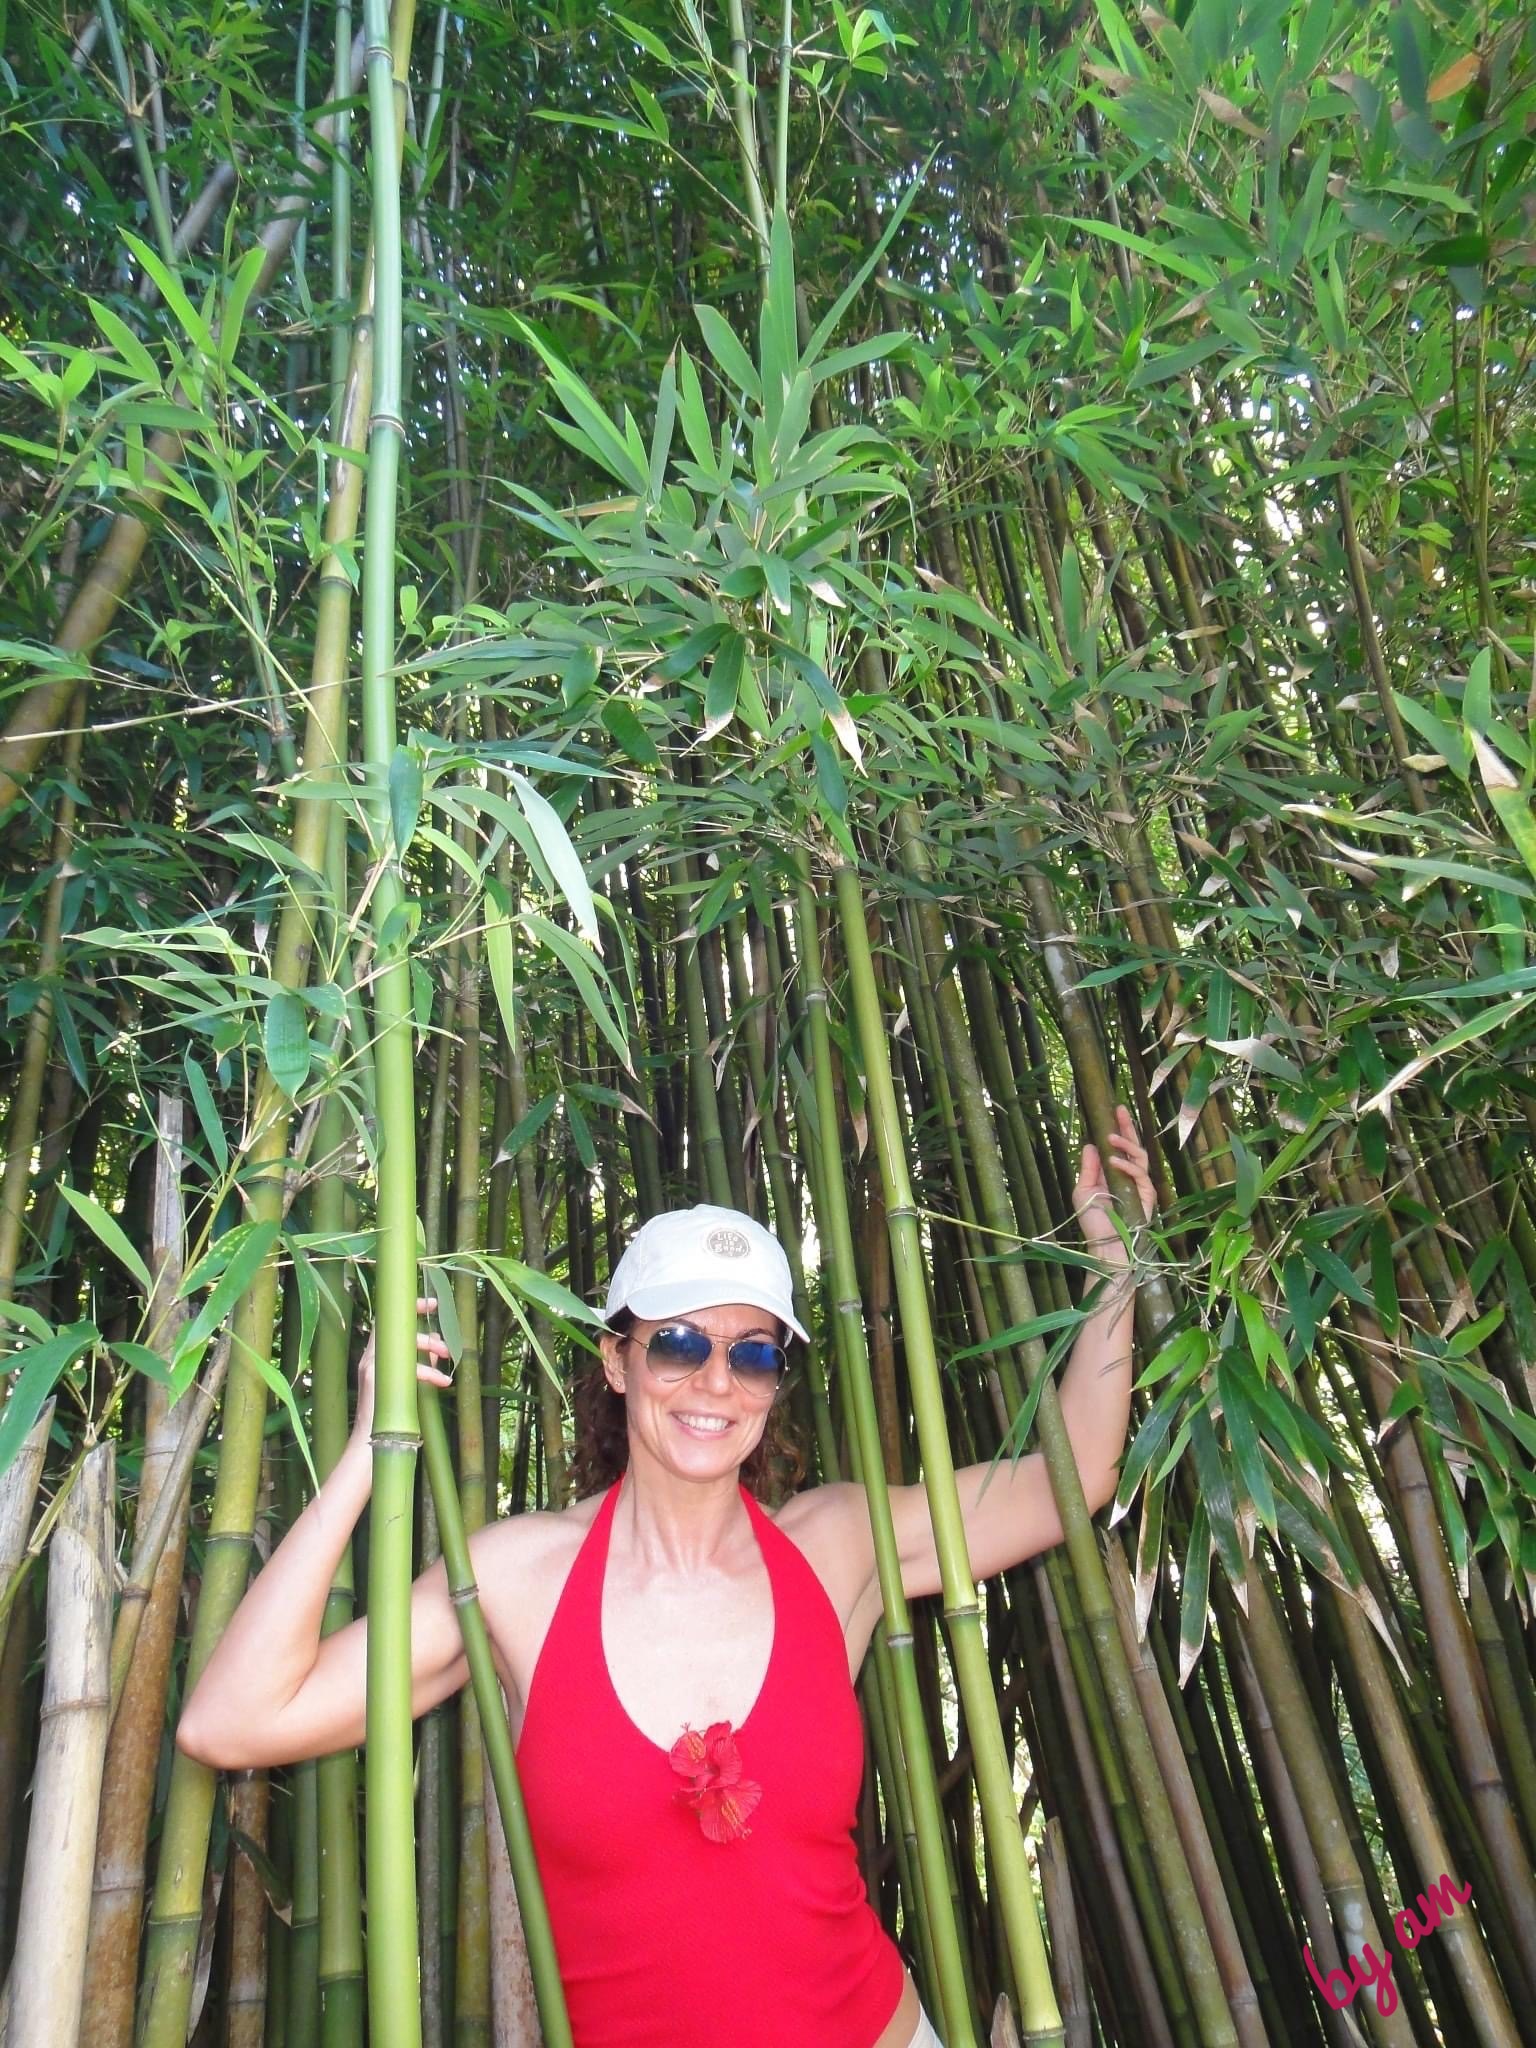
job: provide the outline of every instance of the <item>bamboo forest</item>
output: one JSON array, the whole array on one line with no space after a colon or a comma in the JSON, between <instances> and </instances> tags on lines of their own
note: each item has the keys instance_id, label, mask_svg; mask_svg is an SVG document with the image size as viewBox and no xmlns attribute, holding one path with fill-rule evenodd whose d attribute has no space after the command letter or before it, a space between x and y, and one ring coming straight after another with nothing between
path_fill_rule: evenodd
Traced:
<instances>
[{"instance_id":1,"label":"bamboo forest","mask_svg":"<svg viewBox=\"0 0 1536 2048\"><path fill-rule=\"evenodd\" d=\"M468 1541L489 1523L579 1497L578 1419L614 1262L644 1219L700 1201L747 1212L783 1242L805 1326L783 1393L809 1484L855 1479L867 1492L884 1612L857 1683L866 1754L855 1834L861 1880L947 2048L1517 2048L1536 2028L1536 9L1413 0L582 0L0 0L0 811L0 2042L7 2048L576 2048ZM178 1716L253 1578L343 1452L367 1336L377 1343L372 1499L330 1588L324 1629L368 1615L367 1742L293 1767L218 1772L176 1746ZM1113 1505L1089 1514L1056 1382L1105 1282L1073 1215L1077 1159L1125 1105L1152 1153L1152 1212L1118 1179L1117 1231L1137 1277L1133 1412ZM977 1586L956 1511L955 1467L1042 1452L1065 1540ZM444 1558L472 1683L412 1724L410 1583ZM923 1482L944 1591L904 1599L887 1489ZM418 1298L435 1299L452 1389L417 1380Z\"/></svg>"}]
</instances>

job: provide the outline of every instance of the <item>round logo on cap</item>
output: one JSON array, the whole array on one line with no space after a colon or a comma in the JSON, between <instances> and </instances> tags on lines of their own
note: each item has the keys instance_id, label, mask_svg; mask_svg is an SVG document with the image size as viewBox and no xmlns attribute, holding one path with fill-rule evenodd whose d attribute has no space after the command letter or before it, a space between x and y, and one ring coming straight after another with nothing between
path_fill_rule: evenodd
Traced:
<instances>
[{"instance_id":1,"label":"round logo on cap","mask_svg":"<svg viewBox=\"0 0 1536 2048\"><path fill-rule=\"evenodd\" d=\"M716 1227L707 1234L705 1241L706 1250L717 1256L729 1259L738 1259L749 1255L751 1245L743 1232L729 1227Z\"/></svg>"}]
</instances>

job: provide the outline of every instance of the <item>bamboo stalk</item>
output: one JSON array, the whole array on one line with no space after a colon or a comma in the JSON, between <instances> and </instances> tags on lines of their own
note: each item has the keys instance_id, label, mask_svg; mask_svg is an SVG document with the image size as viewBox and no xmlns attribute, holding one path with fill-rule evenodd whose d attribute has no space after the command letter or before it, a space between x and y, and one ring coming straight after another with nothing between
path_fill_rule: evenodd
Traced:
<instances>
[{"instance_id":1,"label":"bamboo stalk","mask_svg":"<svg viewBox=\"0 0 1536 2048\"><path fill-rule=\"evenodd\" d=\"M38 986L28 1020L19 1075L12 1093L0 1193L0 1301L12 1298L22 1241L33 1150L37 1138L49 1050L54 1030L55 984L63 962L62 923L64 887L74 840L77 808L73 790L79 775L83 741L84 689L78 687L68 700L67 722L69 726L49 856L53 869L39 924L35 976ZM10 1575L3 1550L0 1546L0 1588Z\"/></svg>"},{"instance_id":2,"label":"bamboo stalk","mask_svg":"<svg viewBox=\"0 0 1536 2048\"><path fill-rule=\"evenodd\" d=\"M988 1675L975 1587L970 1571L943 1412L941 1387L923 1280L916 1211L911 1195L858 878L852 869L841 867L835 879L854 1012L870 1098L871 1123L885 1191L889 1231L927 1493L944 1584L943 1607L950 1632L957 1681L974 1747L978 1793L1005 1918L1010 1953L1023 2000L1023 2033L1027 2042L1060 2043L1062 2031L1011 1791L1011 1768L1005 1753Z\"/></svg>"},{"instance_id":3,"label":"bamboo stalk","mask_svg":"<svg viewBox=\"0 0 1536 2048\"><path fill-rule=\"evenodd\" d=\"M949 1876L942 1842L937 1790L917 1686L912 1625L902 1584L868 1364L846 1197L832 1140L836 1122L826 992L817 937L816 906L807 863L798 864L796 904L800 970L804 981L815 1105L824 1165L820 1180L819 1224L833 1264L834 1331L869 1510L902 1751L912 1803L917 1868L920 1872L945 2036L950 2048L969 2048L974 2040L971 2003L964 1979L957 1925L951 1912Z\"/></svg>"},{"instance_id":4,"label":"bamboo stalk","mask_svg":"<svg viewBox=\"0 0 1536 2048\"><path fill-rule=\"evenodd\" d=\"M366 807L377 877L372 906L376 965L373 985L374 1051L380 1143L376 1290L376 1396L369 1548L366 1783L369 1938L366 1952L371 2038L382 2048L420 2048L421 2018L416 1963L409 1604L412 1569L412 1498L419 1437L415 1379L417 1278L412 995L403 931L405 894L386 787L395 748L394 678L396 497L404 435L400 414L403 335L399 173L414 0L396 0L393 52L386 0L365 0L375 294L373 405L370 418L363 563L362 754L372 781Z\"/></svg>"},{"instance_id":5,"label":"bamboo stalk","mask_svg":"<svg viewBox=\"0 0 1536 2048\"><path fill-rule=\"evenodd\" d=\"M171 1406L165 1387L145 1379L145 1446L137 1507L138 1535L130 1583L124 1587L109 1652L110 1735L104 1763L79 2048L129 2048L132 2039L148 1833L164 1730L167 1688L178 1622L188 1525L185 1480L190 1458L178 1473L178 1450L199 1401L195 1390ZM168 1363L189 1311L176 1298L183 1274L182 1137L183 1106L179 1098L162 1093L159 1101L149 1260L154 1285L146 1316L148 1341ZM160 1499L169 1491L181 1504L151 1566L137 1554ZM136 1619L120 1692L111 1683L125 1617L131 1609Z\"/></svg>"},{"instance_id":6,"label":"bamboo stalk","mask_svg":"<svg viewBox=\"0 0 1536 2048\"><path fill-rule=\"evenodd\" d=\"M438 1506L444 1557L451 1594L462 1631L490 1767L516 1883L528 1954L547 2048L571 2048L572 2038L536 1856L519 1787L510 1729L475 1583L465 1527L459 1509L445 1427L434 1389L424 1387L420 1399L424 1449L430 1483Z\"/></svg>"},{"instance_id":7,"label":"bamboo stalk","mask_svg":"<svg viewBox=\"0 0 1536 2048\"><path fill-rule=\"evenodd\" d=\"M33 1817L22 1884L15 1950L0 2009L0 2036L9 2048L50 2048L76 2039L79 2027L91 1898L91 1877L108 1718L107 1660L112 1594L112 1525L115 1449L109 1441L92 1450L66 1503L49 1547L47 1646L39 1745L32 1786Z\"/></svg>"},{"instance_id":8,"label":"bamboo stalk","mask_svg":"<svg viewBox=\"0 0 1536 2048\"><path fill-rule=\"evenodd\" d=\"M48 1397L9 1466L0 1476L0 1589L8 1588L27 1546L56 1404L54 1396ZM0 1609L0 1653L3 1653L10 1616L10 1606Z\"/></svg>"},{"instance_id":9,"label":"bamboo stalk","mask_svg":"<svg viewBox=\"0 0 1536 2048\"><path fill-rule=\"evenodd\" d=\"M178 468L185 446L183 435L163 428L151 436L145 446L145 485L140 495L142 513L125 507L114 515L108 536L74 598L52 644L61 652L88 657L112 626L116 613L134 578L166 491L159 479ZM0 738L0 813L11 805L45 753L74 694L78 678L66 671L62 678L52 677L31 687L21 697ZM322 163L322 151L311 142L300 154L301 189L283 198L256 238L264 259L250 297L258 304L280 274L307 206L307 194ZM317 142L328 143L332 132L330 116L316 123ZM361 77L360 53L354 53L355 77Z\"/></svg>"},{"instance_id":10,"label":"bamboo stalk","mask_svg":"<svg viewBox=\"0 0 1536 2048\"><path fill-rule=\"evenodd\" d=\"M226 1887L230 1897L230 1949L226 1994L226 2048L263 2048L267 1992L267 1897L261 1877L240 1839L231 1845L231 1865ZM231 1829L257 1852L267 1851L271 1783L265 1770L235 1773L229 1788L229 1816Z\"/></svg>"},{"instance_id":11,"label":"bamboo stalk","mask_svg":"<svg viewBox=\"0 0 1536 2048\"><path fill-rule=\"evenodd\" d=\"M1202 1912L1185 1851L1185 1840L1198 1841L1203 1826L1189 1780L1178 1785L1182 1821L1173 1808L1174 1787L1160 1776L1146 1724L1134 1694L1132 1676L1115 1624L1110 1595L1070 1439L1051 1383L1046 1383L1036 1409L1036 1425L1073 1572L1137 1799L1142 1809L1181 1964L1204 2039L1214 2047L1234 2040L1236 2019L1250 2029L1258 2026L1256 1998L1234 1930L1218 1952ZM1009 1238L1018 1234L996 1138L985 1106L982 1078L952 976L945 970L933 990L947 1062L955 1076L958 1105L965 1124L973 1170L982 1195L981 1216L989 1230ZM1021 1266L1005 1261L999 1275L1010 1327L1032 1321L1037 1313ZM900 820L904 851L920 881L926 878L927 865L910 811ZM930 929L929 955L941 952L937 911L930 899L917 898L917 916ZM1031 1384L1044 1370L1044 1346L1036 1339L1023 1351Z\"/></svg>"},{"instance_id":12,"label":"bamboo stalk","mask_svg":"<svg viewBox=\"0 0 1536 2048\"><path fill-rule=\"evenodd\" d=\"M1076 1769L1076 1794L1087 1810L1118 1943L1117 1962L1125 1969L1135 2001L1138 2027L1151 2048L1172 2048L1174 2015L1166 2009L1160 1984L1168 1981L1167 1965L1151 1953L1152 1942L1167 1950L1161 1915L1155 1908L1138 1915L1132 1893L1138 1884L1146 1888L1147 1860L1124 1857L1117 1833L1113 1783L1107 1783L1103 1762L1106 1743L1093 1744L1088 1713L1069 1651L1051 1586L1042 1565L1037 1583L1048 1647L1063 1702L1065 1726ZM1192 2031L1185 2011L1180 2039ZM1182 1988L1174 1972L1174 1991L1182 1997Z\"/></svg>"}]
</instances>

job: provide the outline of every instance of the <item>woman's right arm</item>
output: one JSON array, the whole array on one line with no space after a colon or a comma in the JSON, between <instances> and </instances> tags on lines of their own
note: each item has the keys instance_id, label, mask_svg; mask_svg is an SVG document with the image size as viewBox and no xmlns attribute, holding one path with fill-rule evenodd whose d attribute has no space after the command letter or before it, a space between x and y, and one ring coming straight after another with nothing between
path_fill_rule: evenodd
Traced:
<instances>
[{"instance_id":1,"label":"woman's right arm","mask_svg":"<svg viewBox=\"0 0 1536 2048\"><path fill-rule=\"evenodd\" d=\"M359 1365L358 1411L351 1436L337 1464L250 1587L188 1695L177 1730L176 1743L186 1754L214 1768L245 1769L300 1761L359 1744L365 1731L367 1622L361 1618L323 1639L321 1629L328 1589L371 1490L372 1339ZM411 1611L412 1710L418 1716L461 1687L469 1674L441 1560L414 1582ZM448 1380L432 1361L449 1354L440 1337L421 1336L419 1376L445 1386Z\"/></svg>"}]
</instances>

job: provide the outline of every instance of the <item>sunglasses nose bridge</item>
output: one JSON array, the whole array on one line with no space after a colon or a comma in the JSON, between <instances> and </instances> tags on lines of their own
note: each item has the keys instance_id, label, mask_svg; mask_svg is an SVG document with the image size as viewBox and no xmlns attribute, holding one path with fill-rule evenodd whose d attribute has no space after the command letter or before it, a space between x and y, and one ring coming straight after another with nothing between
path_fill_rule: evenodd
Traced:
<instances>
[{"instance_id":1,"label":"sunglasses nose bridge","mask_svg":"<svg viewBox=\"0 0 1536 2048\"><path fill-rule=\"evenodd\" d=\"M701 1381L713 1390L729 1393L735 1382L729 1359L730 1343L715 1339L711 1344L710 1353L699 1369L698 1376Z\"/></svg>"}]
</instances>

